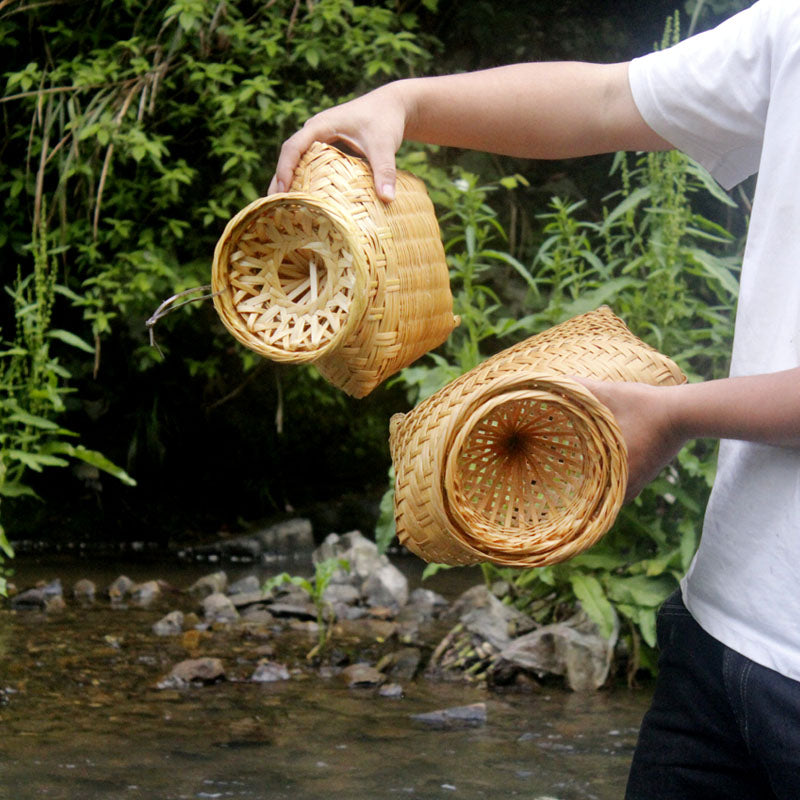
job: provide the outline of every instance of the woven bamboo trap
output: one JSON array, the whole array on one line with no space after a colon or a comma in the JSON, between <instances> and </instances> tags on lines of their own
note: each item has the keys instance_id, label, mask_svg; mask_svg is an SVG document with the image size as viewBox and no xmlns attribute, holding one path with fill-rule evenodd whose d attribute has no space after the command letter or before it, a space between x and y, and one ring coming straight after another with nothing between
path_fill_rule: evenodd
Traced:
<instances>
[{"instance_id":1,"label":"woven bamboo trap","mask_svg":"<svg viewBox=\"0 0 800 800\"><path fill-rule=\"evenodd\" d=\"M449 275L435 213L423 182L409 173L398 172L395 200L385 205L376 195L370 168L363 159L351 157L328 145L315 142L302 157L289 191L253 201L229 222L215 249L212 270L215 309L226 327L243 345L274 361L314 364L328 381L355 397L363 397L388 377L443 342L460 320L453 315Z\"/></svg>"},{"instance_id":2,"label":"woven bamboo trap","mask_svg":"<svg viewBox=\"0 0 800 800\"><path fill-rule=\"evenodd\" d=\"M407 414L396 414L391 421L390 442L395 471L395 517L399 541L426 561L458 565L487 561L508 566L532 567L561 562L588 548L610 529L622 504L627 483L627 451L612 412L571 376L672 386L687 380L675 363L638 339L607 306L569 320L501 352L443 388Z\"/></svg>"}]
</instances>

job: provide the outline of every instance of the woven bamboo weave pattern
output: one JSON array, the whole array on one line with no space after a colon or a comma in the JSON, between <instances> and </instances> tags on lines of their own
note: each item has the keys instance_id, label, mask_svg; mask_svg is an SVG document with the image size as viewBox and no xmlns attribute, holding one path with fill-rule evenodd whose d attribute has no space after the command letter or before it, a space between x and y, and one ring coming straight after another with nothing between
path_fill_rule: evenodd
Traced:
<instances>
[{"instance_id":1,"label":"woven bamboo weave pattern","mask_svg":"<svg viewBox=\"0 0 800 800\"><path fill-rule=\"evenodd\" d=\"M368 164L327 145L316 143L303 155L289 191L255 201L232 218L215 248L211 287L220 293L213 302L223 323L240 342L269 359L293 363L313 363L327 380L352 395L361 398L390 376L444 341L459 321L453 314L448 272L435 213L422 181L407 173L399 172L395 200L387 206L377 198Z\"/></svg>"},{"instance_id":2,"label":"woven bamboo weave pattern","mask_svg":"<svg viewBox=\"0 0 800 800\"><path fill-rule=\"evenodd\" d=\"M568 559L595 543L612 525L620 509L627 482L627 453L619 428L609 410L569 375L670 385L685 382L685 377L675 363L635 337L610 309L604 307L554 327L496 355L442 389L407 414L392 417L390 442L395 469L395 516L399 541L427 561L452 564L470 564L485 561L514 566L540 566Z\"/></svg>"}]
</instances>

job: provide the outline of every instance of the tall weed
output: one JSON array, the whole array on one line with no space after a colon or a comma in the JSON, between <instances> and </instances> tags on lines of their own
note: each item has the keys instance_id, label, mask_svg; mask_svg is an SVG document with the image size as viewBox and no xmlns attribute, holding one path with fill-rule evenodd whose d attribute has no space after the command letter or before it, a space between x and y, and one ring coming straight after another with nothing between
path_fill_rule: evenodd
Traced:
<instances>
[{"instance_id":1,"label":"tall weed","mask_svg":"<svg viewBox=\"0 0 800 800\"><path fill-rule=\"evenodd\" d=\"M14 285L7 288L15 310L16 330L13 340L2 343L0 354L0 499L36 494L25 478L28 472L41 472L45 467L67 466L71 457L103 470L131 485L135 483L126 473L99 453L74 442L75 434L59 425L58 418L65 410L65 397L70 391L67 385L70 374L50 348L54 341L91 352L91 347L73 333L52 326L52 314L57 294L68 292L56 282L56 268L44 226L36 226L32 243L33 271L23 278L19 269ZM14 554L4 529L0 523L0 594L6 594L6 580L1 568Z\"/></svg>"}]
</instances>

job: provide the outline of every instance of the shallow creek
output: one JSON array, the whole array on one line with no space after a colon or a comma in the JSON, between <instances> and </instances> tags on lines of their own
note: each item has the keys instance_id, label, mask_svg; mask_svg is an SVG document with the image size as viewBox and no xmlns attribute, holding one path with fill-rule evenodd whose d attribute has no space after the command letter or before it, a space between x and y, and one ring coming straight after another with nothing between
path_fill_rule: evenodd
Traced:
<instances>
[{"instance_id":1,"label":"shallow creek","mask_svg":"<svg viewBox=\"0 0 800 800\"><path fill-rule=\"evenodd\" d=\"M150 627L164 612L164 607L112 609L105 600L83 609L71 602L70 589L76 577L90 577L101 589L122 572L137 581L157 577L183 588L214 567L114 564L102 568L17 562L19 586L30 577L63 580L67 609L58 613L0 611L0 799L55 798L70 800L229 798L380 800L392 798L496 798L617 800L621 797L638 726L650 691L621 689L581 695L550 688L532 693L497 693L466 685L419 680L405 685L402 699L383 698L373 689L351 689L310 669L294 670L290 680L264 684L249 682L259 643L237 633L215 633L203 654L222 658L229 667L228 681L179 691L155 688L172 665L188 656L179 639L156 637ZM411 718L413 714L485 701L487 721L478 727L434 730ZM452 596L458 581L452 574L424 585Z\"/></svg>"}]
</instances>

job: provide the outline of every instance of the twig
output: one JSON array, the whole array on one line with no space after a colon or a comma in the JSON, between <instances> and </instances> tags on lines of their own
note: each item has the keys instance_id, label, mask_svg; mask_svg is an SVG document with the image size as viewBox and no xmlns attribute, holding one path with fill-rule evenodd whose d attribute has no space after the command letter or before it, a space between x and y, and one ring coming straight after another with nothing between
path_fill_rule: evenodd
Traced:
<instances>
[{"instance_id":1,"label":"twig","mask_svg":"<svg viewBox=\"0 0 800 800\"><path fill-rule=\"evenodd\" d=\"M137 82L141 79L138 77L120 81L73 86L54 87L44 88L22 92L4 97L0 97L0 103L4 103L19 99L43 95L62 93L76 93L93 89L108 88L115 86L126 86Z\"/></svg>"},{"instance_id":2,"label":"twig","mask_svg":"<svg viewBox=\"0 0 800 800\"><path fill-rule=\"evenodd\" d=\"M109 170L114 149L114 142L110 142L108 146L104 160L98 185L95 207L93 218L93 239L96 240L98 234L102 197ZM145 86L144 81L138 82L133 85L123 101L122 105L114 119L115 125L119 128L137 92Z\"/></svg>"}]
</instances>

